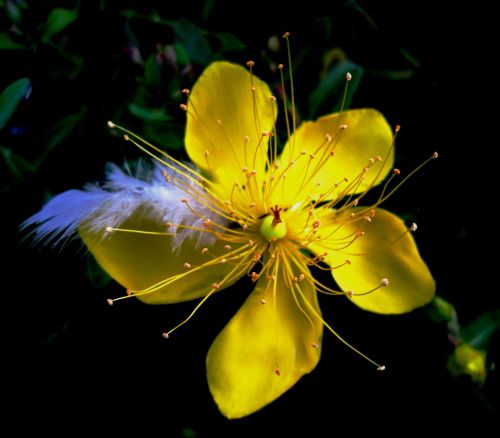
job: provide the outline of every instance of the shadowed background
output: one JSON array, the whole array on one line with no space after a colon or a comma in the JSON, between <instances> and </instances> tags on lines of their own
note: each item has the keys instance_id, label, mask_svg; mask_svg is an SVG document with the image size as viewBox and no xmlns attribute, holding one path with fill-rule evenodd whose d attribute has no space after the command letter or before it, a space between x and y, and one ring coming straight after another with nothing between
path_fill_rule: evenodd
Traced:
<instances>
[{"instance_id":1,"label":"shadowed background","mask_svg":"<svg viewBox=\"0 0 500 438\"><path fill-rule=\"evenodd\" d=\"M300 7L251 3L243 5L214 0L204 2L118 1L17 1L1 1L0 27L1 91L14 84L0 102L0 159L2 247L5 260L2 264L5 361L13 370L6 377L10 420L15 419L17 428L56 431L71 436L80 431L138 429L146 436L250 436L293 432L305 426L311 436L334 436L341 430L399 433L402 426L450 430L472 424L479 431L499 410L498 373L490 368L498 359L498 302L479 243L489 239L489 232L478 216L483 214L471 192L483 163L472 152L482 144L476 133L472 91L477 64L471 63L471 44L476 57L482 57L466 25L474 20L446 3L429 2L309 1ZM454 350L449 327L432 306L401 316L379 316L363 312L343 299L320 299L325 318L356 347L388 368L381 374L331 336L325 335L322 357L317 369L270 406L244 420L228 421L218 413L206 386L204 360L211 342L244 300L251 287L244 281L210 299L191 322L167 341L160 336L190 312L194 303L153 307L129 299L109 308L105 299L123 294L121 288L103 274L78 242L68 242L63 249L33 249L18 231L19 224L56 193L102 179L104 163L138 159L140 153L106 129L107 119L121 123L179 158L186 158L182 148L184 123L179 90L192 84L211 60L225 59L244 64L249 59L256 61L255 72L277 92L278 78L274 71L277 62L287 63L281 34L291 32L297 105L301 121L338 110L346 70L354 75L347 105L381 109L391 125L400 124L396 166L406 173L437 150L441 156L412 178L385 206L420 227L414 237L437 282L439 295L454 305L462 328L486 317L475 333L486 338L488 376L483 385L472 382L469 375L452 376L446 364Z\"/></svg>"}]
</instances>

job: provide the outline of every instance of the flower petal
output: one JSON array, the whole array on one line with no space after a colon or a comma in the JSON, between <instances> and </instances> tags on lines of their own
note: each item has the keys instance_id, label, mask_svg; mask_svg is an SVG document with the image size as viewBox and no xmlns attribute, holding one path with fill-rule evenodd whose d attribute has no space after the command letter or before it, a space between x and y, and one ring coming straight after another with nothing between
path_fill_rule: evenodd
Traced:
<instances>
[{"instance_id":1,"label":"flower petal","mask_svg":"<svg viewBox=\"0 0 500 438\"><path fill-rule=\"evenodd\" d=\"M199 78L193 88L188 101L186 135L185 139L186 149L192 161L226 188L226 193L230 193L235 181L239 181L244 184L242 169L246 167L263 175L267 156L268 137L262 137L263 131L272 132L277 112L275 103L271 101L272 94L268 86L258 78L250 75L249 71L238 65L225 62L215 62L208 67ZM248 135L248 144L244 139Z\"/></svg>"},{"instance_id":2,"label":"flower petal","mask_svg":"<svg viewBox=\"0 0 500 438\"><path fill-rule=\"evenodd\" d=\"M227 190L231 190L235 181L244 183L242 170L244 166L251 170L256 170L259 175L264 173L267 155L268 137L262 137L263 131L272 132L276 115L276 104L271 101L271 91L267 85L255 76L251 76L249 71L238 65L225 62L214 62L203 73L194 86L189 98L187 114L186 137L186 149L191 159L198 167L214 177L220 184L225 185Z\"/></svg>"},{"instance_id":3,"label":"flower petal","mask_svg":"<svg viewBox=\"0 0 500 438\"><path fill-rule=\"evenodd\" d=\"M178 249L174 249L172 236L166 235L136 233L121 231L114 231L104 238L83 223L79 230L82 239L103 269L122 285L131 291L138 292L151 287L162 281L175 276L179 276L176 280L152 293L136 296L142 301L148 304L167 304L190 300L204 296L211 290L213 283L220 283L234 267L229 264L217 263L201 268L203 264L212 261L216 255L227 253L223 246L224 242L219 241L210 247L210 255L201 253L201 248L198 248L196 240L187 238ZM139 210L120 226L120 229L137 230L164 233L165 227L150 219L146 219L143 213ZM237 277L221 284L221 290L235 282Z\"/></svg>"},{"instance_id":4,"label":"flower petal","mask_svg":"<svg viewBox=\"0 0 500 438\"><path fill-rule=\"evenodd\" d=\"M281 166L287 166L291 159L296 163L287 170L286 194L288 203L292 204L307 195L325 193L330 194L324 199L331 199L346 189L346 194L360 193L381 182L392 168L394 156L391 146L393 142L393 135L391 129L383 115L374 109L358 109L322 117L313 122L304 122L287 143L281 157ZM385 162L376 161L365 175L366 179L360 183L359 177L371 159L378 156L383 157ZM334 191L328 192L334 184L345 178L349 181L343 183ZM340 129L344 124L347 129Z\"/></svg>"},{"instance_id":5,"label":"flower petal","mask_svg":"<svg viewBox=\"0 0 500 438\"><path fill-rule=\"evenodd\" d=\"M385 287L381 287L372 293L351 297L354 303L365 310L383 314L398 314L408 312L431 301L435 291L435 282L427 266L421 258L411 233L400 218L385 210L378 208L371 222L362 221L346 222L338 229L341 222L333 211L329 214L330 218L328 226L323 218L320 234L327 236L330 231L337 230L328 240L310 247L313 252L328 251L326 262L333 267L341 265L348 259L352 262L332 271L334 278L343 291L351 291L355 293L364 293L380 285L382 279L387 278L390 283ZM341 239L353 235L360 229L365 232L364 236L357 238L347 249L345 242L351 238ZM366 210L357 207L357 212ZM335 250L336 246L345 248Z\"/></svg>"},{"instance_id":6,"label":"flower petal","mask_svg":"<svg viewBox=\"0 0 500 438\"><path fill-rule=\"evenodd\" d=\"M242 307L218 336L212 345L207 356L207 373L210 390L221 412L228 418L238 418L251 414L274 400L290 388L305 374L315 368L320 356L320 346L323 326L319 319L320 312L313 284L305 280L297 284L291 289L287 284L289 280L282 268L277 278L276 290L273 294L273 284L263 276L259 279L256 287ZM264 295L267 303L262 305ZM299 309L296 300L301 304Z\"/></svg>"}]
</instances>

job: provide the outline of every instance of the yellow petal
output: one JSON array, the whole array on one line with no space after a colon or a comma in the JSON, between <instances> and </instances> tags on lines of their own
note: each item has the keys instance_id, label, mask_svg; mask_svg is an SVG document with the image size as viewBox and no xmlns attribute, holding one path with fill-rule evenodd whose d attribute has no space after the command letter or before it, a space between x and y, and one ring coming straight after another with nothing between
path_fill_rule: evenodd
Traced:
<instances>
[{"instance_id":1,"label":"yellow petal","mask_svg":"<svg viewBox=\"0 0 500 438\"><path fill-rule=\"evenodd\" d=\"M251 414L274 400L290 388L305 374L310 372L316 365L320 356L320 346L323 326L315 314L320 315L316 294L313 284L305 280L299 283L300 291L291 289L285 283L285 275L282 269L277 277L276 290L273 294L273 284L263 276L258 281L257 286L240 309L215 340L207 354L207 373L210 390L221 412L228 418L238 418ZM296 299L300 303L302 310L297 306ZM261 304L264 297L267 303Z\"/></svg>"},{"instance_id":2,"label":"yellow petal","mask_svg":"<svg viewBox=\"0 0 500 438\"><path fill-rule=\"evenodd\" d=\"M342 265L347 258L351 263L333 270L332 275L344 292L364 293L378 286L385 277L390 283L367 295L353 296L352 301L362 309L384 314L397 314L407 312L425 304L431 300L435 291L435 283L427 266L421 258L411 232L406 232L407 228L401 219L389 212L379 208L370 223L362 219L354 222L346 222L338 229L340 222L333 212L329 213L330 218L328 226L326 217L322 222L319 233L324 236L329 236L329 239L310 247L315 252L328 251L327 262L332 267ZM347 248L342 249L358 230L364 231L365 235L357 239ZM337 230L330 237L328 233ZM357 208L355 212L365 211Z\"/></svg>"},{"instance_id":3,"label":"yellow petal","mask_svg":"<svg viewBox=\"0 0 500 438\"><path fill-rule=\"evenodd\" d=\"M206 69L195 84L189 97L185 143L187 152L194 163L226 188L225 193L229 193L235 181L245 184L245 174L241 171L245 166L250 170L256 170L258 175L263 175L267 156L268 137L262 137L263 131L272 132L276 113L276 104L271 101L272 94L267 85L255 76L251 77L249 71L241 66L225 62L215 62Z\"/></svg>"},{"instance_id":4,"label":"yellow petal","mask_svg":"<svg viewBox=\"0 0 500 438\"><path fill-rule=\"evenodd\" d=\"M222 241L210 248L210 255L201 253L201 248L196 247L195 240L187 239L183 242L180 248L175 251L172 247L172 237L164 235L153 235L114 231L109 236L104 238L91 232L84 224L80 229L80 235L90 251L104 270L119 283L126 288L135 292L139 292L169 278L179 276L176 280L152 293L136 296L142 301L148 304L165 304L186 301L205 296L212 288L212 283L218 283L235 267L228 264L216 264L199 269L200 265L214 259L214 255L225 253ZM136 213L120 227L124 229L158 232L164 232L166 228L155 222L146 220L140 213ZM236 278L231 281L222 285L221 289L235 282ZM184 266L187 262L191 267Z\"/></svg>"},{"instance_id":5,"label":"yellow petal","mask_svg":"<svg viewBox=\"0 0 500 438\"><path fill-rule=\"evenodd\" d=\"M360 193L381 182L392 168L394 156L391 146L393 142L393 135L390 127L382 114L372 109L358 109L322 117L313 122L304 122L298 129L286 145L281 157L281 168L287 167L290 160L296 161L287 171L287 179L284 192L287 204L291 205L309 195L327 194L326 199L333 199L345 190L345 194ZM376 161L365 175L365 180L360 183L359 177L371 159L375 159L378 155L386 161ZM335 191L331 191L334 183L342 182ZM348 182L342 181L346 177ZM345 129L340 128L345 125Z\"/></svg>"}]
</instances>

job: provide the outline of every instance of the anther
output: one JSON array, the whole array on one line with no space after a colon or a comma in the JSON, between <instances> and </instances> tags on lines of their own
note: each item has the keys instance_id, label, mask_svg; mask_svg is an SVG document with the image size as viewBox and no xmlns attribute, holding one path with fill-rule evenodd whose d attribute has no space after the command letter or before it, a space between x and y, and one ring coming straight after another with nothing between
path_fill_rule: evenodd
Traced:
<instances>
[{"instance_id":1,"label":"anther","mask_svg":"<svg viewBox=\"0 0 500 438\"><path fill-rule=\"evenodd\" d=\"M107 124L108 127L111 128L115 128L116 125L111 121L108 121Z\"/></svg>"},{"instance_id":2,"label":"anther","mask_svg":"<svg viewBox=\"0 0 500 438\"><path fill-rule=\"evenodd\" d=\"M377 366L377 371L383 371L387 368L383 365L378 367Z\"/></svg>"},{"instance_id":3,"label":"anther","mask_svg":"<svg viewBox=\"0 0 500 438\"><path fill-rule=\"evenodd\" d=\"M351 260L347 259L346 258L345 262L347 265L351 265L352 264Z\"/></svg>"},{"instance_id":4,"label":"anther","mask_svg":"<svg viewBox=\"0 0 500 438\"><path fill-rule=\"evenodd\" d=\"M179 106L180 109L184 111L187 111L187 105L183 103L182 102Z\"/></svg>"},{"instance_id":5,"label":"anther","mask_svg":"<svg viewBox=\"0 0 500 438\"><path fill-rule=\"evenodd\" d=\"M213 289L218 289L220 288L220 284L218 283L213 283L212 286Z\"/></svg>"},{"instance_id":6,"label":"anther","mask_svg":"<svg viewBox=\"0 0 500 438\"><path fill-rule=\"evenodd\" d=\"M186 262L186 263L183 264L183 266L185 269L189 269L193 266L191 264Z\"/></svg>"},{"instance_id":7,"label":"anther","mask_svg":"<svg viewBox=\"0 0 500 438\"><path fill-rule=\"evenodd\" d=\"M232 248L230 245L226 244L225 246L224 244L224 249L229 250L233 249Z\"/></svg>"},{"instance_id":8,"label":"anther","mask_svg":"<svg viewBox=\"0 0 500 438\"><path fill-rule=\"evenodd\" d=\"M255 65L255 62L251 60L250 60L246 62L246 65L251 68L252 67Z\"/></svg>"},{"instance_id":9,"label":"anther","mask_svg":"<svg viewBox=\"0 0 500 438\"><path fill-rule=\"evenodd\" d=\"M220 261L221 264L224 264L228 261L224 258L222 258Z\"/></svg>"},{"instance_id":10,"label":"anther","mask_svg":"<svg viewBox=\"0 0 500 438\"><path fill-rule=\"evenodd\" d=\"M387 278L383 278L381 281L381 285L384 286L384 287L389 285L389 280Z\"/></svg>"},{"instance_id":11,"label":"anther","mask_svg":"<svg viewBox=\"0 0 500 438\"><path fill-rule=\"evenodd\" d=\"M130 139L128 135L126 133L124 136L123 134L123 138L125 141L129 141Z\"/></svg>"},{"instance_id":12,"label":"anther","mask_svg":"<svg viewBox=\"0 0 500 438\"><path fill-rule=\"evenodd\" d=\"M332 141L332 137L331 135L327 133L325 136L326 141L330 142Z\"/></svg>"},{"instance_id":13,"label":"anther","mask_svg":"<svg viewBox=\"0 0 500 438\"><path fill-rule=\"evenodd\" d=\"M113 232L113 228L109 226L108 225L105 229L105 230L107 233L111 233Z\"/></svg>"},{"instance_id":14,"label":"anther","mask_svg":"<svg viewBox=\"0 0 500 438\"><path fill-rule=\"evenodd\" d=\"M169 334L167 332L163 332L165 333L162 333L162 337L165 339L169 339Z\"/></svg>"},{"instance_id":15,"label":"anther","mask_svg":"<svg viewBox=\"0 0 500 438\"><path fill-rule=\"evenodd\" d=\"M392 172L394 176L395 175L397 176L401 174L401 171L399 170L400 169L394 168Z\"/></svg>"},{"instance_id":16,"label":"anther","mask_svg":"<svg viewBox=\"0 0 500 438\"><path fill-rule=\"evenodd\" d=\"M349 127L348 126L347 124L341 124L339 127L339 129L344 130L345 130Z\"/></svg>"},{"instance_id":17,"label":"anther","mask_svg":"<svg viewBox=\"0 0 500 438\"><path fill-rule=\"evenodd\" d=\"M271 96L270 99L272 103L275 103L276 101L276 97L275 96Z\"/></svg>"},{"instance_id":18,"label":"anther","mask_svg":"<svg viewBox=\"0 0 500 438\"><path fill-rule=\"evenodd\" d=\"M433 159L437 159L439 156L438 152L434 152L432 156Z\"/></svg>"},{"instance_id":19,"label":"anther","mask_svg":"<svg viewBox=\"0 0 500 438\"><path fill-rule=\"evenodd\" d=\"M250 273L251 279L252 282L256 282L258 280L259 276L259 274L254 271L255 272Z\"/></svg>"},{"instance_id":20,"label":"anther","mask_svg":"<svg viewBox=\"0 0 500 438\"><path fill-rule=\"evenodd\" d=\"M348 298L352 298L354 294L352 290L347 291L346 294L350 297Z\"/></svg>"},{"instance_id":21,"label":"anther","mask_svg":"<svg viewBox=\"0 0 500 438\"><path fill-rule=\"evenodd\" d=\"M410 229L410 231L414 232L416 231L418 227L416 223L412 223L409 229Z\"/></svg>"},{"instance_id":22,"label":"anther","mask_svg":"<svg viewBox=\"0 0 500 438\"><path fill-rule=\"evenodd\" d=\"M319 348L319 344L318 344L315 342L314 341L311 345L311 347L315 349Z\"/></svg>"},{"instance_id":23,"label":"anther","mask_svg":"<svg viewBox=\"0 0 500 438\"><path fill-rule=\"evenodd\" d=\"M207 159L209 155L209 151L207 150L205 150L204 155Z\"/></svg>"},{"instance_id":24,"label":"anther","mask_svg":"<svg viewBox=\"0 0 500 438\"><path fill-rule=\"evenodd\" d=\"M263 298L262 298L260 302L262 305L263 305L267 304L267 300Z\"/></svg>"},{"instance_id":25,"label":"anther","mask_svg":"<svg viewBox=\"0 0 500 438\"><path fill-rule=\"evenodd\" d=\"M203 254L204 254L208 253L209 249L208 251L208 247L207 249L206 247L202 249L201 252Z\"/></svg>"},{"instance_id":26,"label":"anther","mask_svg":"<svg viewBox=\"0 0 500 438\"><path fill-rule=\"evenodd\" d=\"M184 203L188 203L188 199L186 197L182 197L181 199L180 197L180 202Z\"/></svg>"},{"instance_id":27,"label":"anther","mask_svg":"<svg viewBox=\"0 0 500 438\"><path fill-rule=\"evenodd\" d=\"M202 224L203 224L203 226L207 228L211 226L212 223L210 219L205 219L207 220L204 220Z\"/></svg>"},{"instance_id":28,"label":"anther","mask_svg":"<svg viewBox=\"0 0 500 438\"><path fill-rule=\"evenodd\" d=\"M112 299L107 299L106 301L108 305L113 306L114 303Z\"/></svg>"},{"instance_id":29,"label":"anther","mask_svg":"<svg viewBox=\"0 0 500 438\"><path fill-rule=\"evenodd\" d=\"M283 38L287 38L291 35L290 34L289 32L285 32L283 35Z\"/></svg>"},{"instance_id":30,"label":"anther","mask_svg":"<svg viewBox=\"0 0 500 438\"><path fill-rule=\"evenodd\" d=\"M352 76L350 72L347 72L346 75L346 79L347 81L351 81L352 80Z\"/></svg>"},{"instance_id":31,"label":"anther","mask_svg":"<svg viewBox=\"0 0 500 438\"><path fill-rule=\"evenodd\" d=\"M190 90L186 88L185 88L181 90L182 93L188 95L190 92Z\"/></svg>"},{"instance_id":32,"label":"anther","mask_svg":"<svg viewBox=\"0 0 500 438\"><path fill-rule=\"evenodd\" d=\"M282 70L284 66L282 65L284 64L278 64L278 69L281 70Z\"/></svg>"},{"instance_id":33,"label":"anther","mask_svg":"<svg viewBox=\"0 0 500 438\"><path fill-rule=\"evenodd\" d=\"M395 132L399 132L401 128L401 127L398 123L395 127Z\"/></svg>"}]
</instances>

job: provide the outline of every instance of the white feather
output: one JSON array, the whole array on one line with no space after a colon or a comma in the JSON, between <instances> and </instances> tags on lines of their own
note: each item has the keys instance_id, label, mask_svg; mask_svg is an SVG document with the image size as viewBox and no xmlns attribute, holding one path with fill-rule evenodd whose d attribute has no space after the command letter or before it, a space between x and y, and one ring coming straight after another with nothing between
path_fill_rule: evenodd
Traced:
<instances>
[{"instance_id":1,"label":"white feather","mask_svg":"<svg viewBox=\"0 0 500 438\"><path fill-rule=\"evenodd\" d=\"M207 219L225 226L227 222L198 202L186 191L166 182L163 172L167 169L157 163L150 167L139 162L133 176L129 168L125 166L126 171L113 164L108 164L105 183L101 187L89 184L82 190L70 190L56 196L47 203L41 210L23 223L22 228L34 226L33 235L34 243L50 244L55 246L68 239L76 236L79 227L85 220L95 233L104 237L106 227L118 227L141 207L141 213L156 221L167 229L167 223L187 225L203 229L203 221ZM212 245L215 239L212 234L177 227L172 243L174 250L179 248L185 239L195 239L198 247ZM190 188L200 190L190 179L180 177L174 170L167 170L168 174L182 180ZM195 215L185 204L181 202L181 198L187 198L190 206L200 215Z\"/></svg>"}]
</instances>

